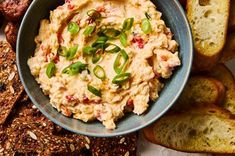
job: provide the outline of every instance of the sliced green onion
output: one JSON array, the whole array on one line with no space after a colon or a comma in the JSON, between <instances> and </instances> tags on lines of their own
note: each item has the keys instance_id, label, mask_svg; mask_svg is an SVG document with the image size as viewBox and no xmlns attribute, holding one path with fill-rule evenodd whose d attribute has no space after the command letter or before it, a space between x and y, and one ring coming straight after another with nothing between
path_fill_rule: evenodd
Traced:
<instances>
[{"instance_id":1,"label":"sliced green onion","mask_svg":"<svg viewBox=\"0 0 235 156\"><path fill-rule=\"evenodd\" d=\"M126 32L122 32L120 36L120 40L121 44L125 47L127 46L127 35L124 33Z\"/></svg>"},{"instance_id":2,"label":"sliced green onion","mask_svg":"<svg viewBox=\"0 0 235 156\"><path fill-rule=\"evenodd\" d=\"M151 20L151 16L146 12L145 11L145 15L148 20Z\"/></svg>"},{"instance_id":3,"label":"sliced green onion","mask_svg":"<svg viewBox=\"0 0 235 156\"><path fill-rule=\"evenodd\" d=\"M149 34L152 30L151 24L147 18L146 18L142 20L141 28L142 30L145 34Z\"/></svg>"},{"instance_id":4,"label":"sliced green onion","mask_svg":"<svg viewBox=\"0 0 235 156\"><path fill-rule=\"evenodd\" d=\"M124 69L129 58L129 57L125 51L126 50L121 50L116 59L114 63L114 69L117 74L120 74L123 70Z\"/></svg>"},{"instance_id":5,"label":"sliced green onion","mask_svg":"<svg viewBox=\"0 0 235 156\"><path fill-rule=\"evenodd\" d=\"M111 43L107 43L106 45L105 43L105 51L109 53L116 53L120 51L122 49L116 45Z\"/></svg>"},{"instance_id":6,"label":"sliced green onion","mask_svg":"<svg viewBox=\"0 0 235 156\"><path fill-rule=\"evenodd\" d=\"M68 48L66 59L68 60L72 60L74 57L78 49L78 45L76 45L74 46L69 49Z\"/></svg>"},{"instance_id":7,"label":"sliced green onion","mask_svg":"<svg viewBox=\"0 0 235 156\"><path fill-rule=\"evenodd\" d=\"M101 55L99 54L94 54L92 58L92 63L95 64L101 59Z\"/></svg>"},{"instance_id":8,"label":"sliced green onion","mask_svg":"<svg viewBox=\"0 0 235 156\"><path fill-rule=\"evenodd\" d=\"M99 37L92 45L92 47L95 47L99 44L105 44L107 42L108 38L109 37L103 36Z\"/></svg>"},{"instance_id":9,"label":"sliced green onion","mask_svg":"<svg viewBox=\"0 0 235 156\"><path fill-rule=\"evenodd\" d=\"M86 55L91 55L95 53L96 52L96 48L89 46L87 46L83 48L83 54Z\"/></svg>"},{"instance_id":10,"label":"sliced green onion","mask_svg":"<svg viewBox=\"0 0 235 156\"><path fill-rule=\"evenodd\" d=\"M101 14L97 11L94 9L90 10L87 12L87 14L88 16L93 19L97 19L101 18Z\"/></svg>"},{"instance_id":11,"label":"sliced green onion","mask_svg":"<svg viewBox=\"0 0 235 156\"><path fill-rule=\"evenodd\" d=\"M134 18L126 18L128 19L124 19L126 20L124 21L122 30L125 31L129 31L132 27L134 22Z\"/></svg>"},{"instance_id":12,"label":"sliced green onion","mask_svg":"<svg viewBox=\"0 0 235 156\"><path fill-rule=\"evenodd\" d=\"M62 73L65 74L69 74L70 76L75 75L82 72L84 70L86 70L87 66L88 65L83 63L79 61L75 63L70 65L63 70Z\"/></svg>"},{"instance_id":13,"label":"sliced green onion","mask_svg":"<svg viewBox=\"0 0 235 156\"><path fill-rule=\"evenodd\" d=\"M46 74L48 77L49 78L50 78L55 75L56 67L54 62L51 62L47 65Z\"/></svg>"},{"instance_id":14,"label":"sliced green onion","mask_svg":"<svg viewBox=\"0 0 235 156\"><path fill-rule=\"evenodd\" d=\"M122 73L124 74L120 74L114 77L114 80L113 78L112 83L117 84L119 85L123 83L129 79L131 75L130 73Z\"/></svg>"},{"instance_id":15,"label":"sliced green onion","mask_svg":"<svg viewBox=\"0 0 235 156\"><path fill-rule=\"evenodd\" d=\"M93 70L94 75L98 78L102 80L103 80L107 77L106 76L104 69L99 65L97 65Z\"/></svg>"},{"instance_id":16,"label":"sliced green onion","mask_svg":"<svg viewBox=\"0 0 235 156\"><path fill-rule=\"evenodd\" d=\"M80 30L80 29L79 25L75 22L71 22L68 24L68 28L67 28L70 33L74 35L75 34L77 34Z\"/></svg>"},{"instance_id":17,"label":"sliced green onion","mask_svg":"<svg viewBox=\"0 0 235 156\"><path fill-rule=\"evenodd\" d=\"M101 97L101 90L100 89L96 89L96 88L90 85L88 85L87 88L90 92L97 96Z\"/></svg>"},{"instance_id":18,"label":"sliced green onion","mask_svg":"<svg viewBox=\"0 0 235 156\"><path fill-rule=\"evenodd\" d=\"M60 56L67 57L67 51L66 47L62 46L59 46L58 51L57 51Z\"/></svg>"},{"instance_id":19,"label":"sliced green onion","mask_svg":"<svg viewBox=\"0 0 235 156\"><path fill-rule=\"evenodd\" d=\"M103 31L98 34L102 34L107 37L111 39L112 39L120 35L121 32L120 31L113 28L107 28L103 30L101 30Z\"/></svg>"},{"instance_id":20,"label":"sliced green onion","mask_svg":"<svg viewBox=\"0 0 235 156\"><path fill-rule=\"evenodd\" d=\"M66 57L67 60L72 60L74 57L77 51L78 47L78 45L76 45L68 49L62 46L59 47L58 52L60 56Z\"/></svg>"},{"instance_id":21,"label":"sliced green onion","mask_svg":"<svg viewBox=\"0 0 235 156\"><path fill-rule=\"evenodd\" d=\"M94 26L88 26L83 33L85 36L90 36L94 31L96 27L96 25L92 25Z\"/></svg>"}]
</instances>

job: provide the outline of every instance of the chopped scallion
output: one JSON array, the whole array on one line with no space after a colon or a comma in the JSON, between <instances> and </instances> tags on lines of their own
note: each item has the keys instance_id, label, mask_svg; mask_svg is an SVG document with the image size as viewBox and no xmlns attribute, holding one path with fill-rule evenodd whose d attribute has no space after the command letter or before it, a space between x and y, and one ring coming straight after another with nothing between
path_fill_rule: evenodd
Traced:
<instances>
[{"instance_id":1,"label":"chopped scallion","mask_svg":"<svg viewBox=\"0 0 235 156\"><path fill-rule=\"evenodd\" d=\"M103 80L107 77L106 76L104 69L99 65L97 65L93 70L94 75L98 78L102 80Z\"/></svg>"},{"instance_id":2,"label":"chopped scallion","mask_svg":"<svg viewBox=\"0 0 235 156\"><path fill-rule=\"evenodd\" d=\"M126 50L121 50L116 59L114 63L114 69L117 74L120 74L122 72L126 65L129 58L128 54L124 51Z\"/></svg>"},{"instance_id":3,"label":"chopped scallion","mask_svg":"<svg viewBox=\"0 0 235 156\"><path fill-rule=\"evenodd\" d=\"M87 88L90 92L99 97L101 97L101 90L94 87L90 85L88 85Z\"/></svg>"},{"instance_id":4,"label":"chopped scallion","mask_svg":"<svg viewBox=\"0 0 235 156\"><path fill-rule=\"evenodd\" d=\"M120 85L121 84L125 82L130 78L131 74L129 73L122 73L124 74L120 74L114 77L112 81L112 83Z\"/></svg>"},{"instance_id":5,"label":"chopped scallion","mask_svg":"<svg viewBox=\"0 0 235 156\"><path fill-rule=\"evenodd\" d=\"M132 27L134 22L134 18L126 18L128 19L124 19L126 20L124 21L122 30L125 32L125 31L129 31Z\"/></svg>"},{"instance_id":6,"label":"chopped scallion","mask_svg":"<svg viewBox=\"0 0 235 156\"><path fill-rule=\"evenodd\" d=\"M89 36L95 31L96 25L91 25L93 26L88 26L83 33L85 36Z\"/></svg>"},{"instance_id":7,"label":"chopped scallion","mask_svg":"<svg viewBox=\"0 0 235 156\"><path fill-rule=\"evenodd\" d=\"M50 78L55 75L56 67L54 62L51 62L47 65L46 74L48 77L49 78Z\"/></svg>"},{"instance_id":8,"label":"chopped scallion","mask_svg":"<svg viewBox=\"0 0 235 156\"><path fill-rule=\"evenodd\" d=\"M145 34L149 34L152 30L151 24L149 20L146 18L142 20L141 28L142 30Z\"/></svg>"},{"instance_id":9,"label":"chopped scallion","mask_svg":"<svg viewBox=\"0 0 235 156\"><path fill-rule=\"evenodd\" d=\"M79 25L75 22L71 22L68 24L68 28L67 28L69 32L73 35L78 33L80 30L80 29Z\"/></svg>"}]
</instances>

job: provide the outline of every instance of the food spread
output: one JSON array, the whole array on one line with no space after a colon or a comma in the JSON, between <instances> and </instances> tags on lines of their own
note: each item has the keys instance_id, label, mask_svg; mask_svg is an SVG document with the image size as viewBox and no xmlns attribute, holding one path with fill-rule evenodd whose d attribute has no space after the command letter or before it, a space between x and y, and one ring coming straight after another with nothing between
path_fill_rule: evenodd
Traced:
<instances>
[{"instance_id":1,"label":"food spread","mask_svg":"<svg viewBox=\"0 0 235 156\"><path fill-rule=\"evenodd\" d=\"M115 121L124 116L125 112L132 112L138 115L142 114L147 110L149 101L157 99L163 85L160 80L165 79L170 77L175 67L181 64L178 54L178 43L173 39L173 35L161 17L161 13L156 10L156 6L150 0L122 0L118 1L110 0L100 0L96 1L88 0L66 0L65 4L58 7L50 13L50 19L43 19L41 23L38 36L35 38L36 46L34 56L27 61L32 74L40 85L45 95L50 96L50 103L59 111L66 116L75 118L86 122L96 120L100 120L107 129L116 129Z\"/></svg>"}]
</instances>

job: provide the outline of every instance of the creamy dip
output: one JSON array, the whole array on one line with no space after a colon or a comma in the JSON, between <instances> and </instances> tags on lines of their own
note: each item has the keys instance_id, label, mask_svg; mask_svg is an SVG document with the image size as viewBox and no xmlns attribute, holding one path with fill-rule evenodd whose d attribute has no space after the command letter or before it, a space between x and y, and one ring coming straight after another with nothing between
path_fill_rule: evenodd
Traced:
<instances>
[{"instance_id":1,"label":"creamy dip","mask_svg":"<svg viewBox=\"0 0 235 156\"><path fill-rule=\"evenodd\" d=\"M40 85L45 95L49 95L52 106L66 116L75 118L86 122L95 120L99 120L108 129L113 129L116 127L115 122L127 112L132 112L138 115L143 114L148 108L150 100L156 100L163 85L159 80L169 78L172 74L174 67L179 66L180 62L178 55L178 43L173 39L173 35L161 17L161 13L157 11L155 5L149 0L66 0L65 4L50 12L50 19L45 19L41 21L39 33L35 40L37 46L33 57L28 60L28 64L32 74Z\"/></svg>"}]
</instances>

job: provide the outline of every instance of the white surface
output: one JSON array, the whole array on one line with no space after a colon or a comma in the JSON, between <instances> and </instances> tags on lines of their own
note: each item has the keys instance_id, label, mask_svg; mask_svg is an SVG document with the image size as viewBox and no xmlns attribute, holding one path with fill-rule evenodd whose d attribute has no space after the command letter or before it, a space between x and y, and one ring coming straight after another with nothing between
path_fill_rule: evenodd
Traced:
<instances>
[{"instance_id":1,"label":"white surface","mask_svg":"<svg viewBox=\"0 0 235 156\"><path fill-rule=\"evenodd\" d=\"M212 156L209 154L198 154L179 152L174 150L168 149L164 147L157 145L153 144L149 142L145 139L144 139L142 135L140 133L138 145L138 149L137 156ZM230 68L234 75L235 75L235 59L232 60L226 63L226 65ZM5 38L2 29L0 29L0 39L4 39Z\"/></svg>"}]
</instances>

